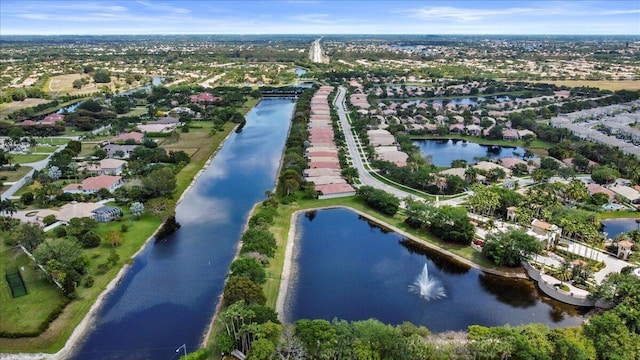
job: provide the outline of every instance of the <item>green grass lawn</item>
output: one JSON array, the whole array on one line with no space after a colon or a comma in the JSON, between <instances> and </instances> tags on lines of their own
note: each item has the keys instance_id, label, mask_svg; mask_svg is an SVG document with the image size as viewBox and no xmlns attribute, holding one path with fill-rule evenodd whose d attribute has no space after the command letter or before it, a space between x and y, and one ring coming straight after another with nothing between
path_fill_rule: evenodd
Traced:
<instances>
[{"instance_id":1,"label":"green grass lawn","mask_svg":"<svg viewBox=\"0 0 640 360\"><path fill-rule=\"evenodd\" d=\"M23 164L27 163L36 162L47 158L47 155L31 154L15 154L17 155L12 155L13 157L13 163L19 164Z\"/></svg>"},{"instance_id":2,"label":"green grass lawn","mask_svg":"<svg viewBox=\"0 0 640 360\"><path fill-rule=\"evenodd\" d=\"M61 138L55 138L45 137L47 138L42 138L38 139L38 144L41 146L62 145L66 144L70 141L69 139Z\"/></svg>"},{"instance_id":3,"label":"green grass lawn","mask_svg":"<svg viewBox=\"0 0 640 360\"><path fill-rule=\"evenodd\" d=\"M640 212L636 211L632 211L628 210L630 211L607 211L599 212L598 214L598 218L601 219L613 219L634 218L640 218Z\"/></svg>"},{"instance_id":4,"label":"green grass lawn","mask_svg":"<svg viewBox=\"0 0 640 360\"><path fill-rule=\"evenodd\" d=\"M53 322L48 330L38 337L12 339L0 338L0 352L54 352L60 349L98 297L117 273L122 265L136 253L160 224L160 220L146 215L137 220L132 218L127 207L122 207L124 215L120 220L108 223L100 223L94 231L104 239L98 247L84 250L89 263L88 274L94 277L94 285L89 288L79 285L77 289L78 298L70 303L59 317ZM22 298L33 297L33 301L24 303L22 307L22 314L28 313L29 317L20 318L13 315L13 308L4 306L4 288L2 292L2 306L0 306L1 329L5 331L14 332L24 328L38 326L42 319L46 318L56 306L65 299L63 294L56 286L41 279L37 286L30 287L28 281L27 286L30 294ZM113 247L104 240L105 234L110 230L116 230L121 231L123 223L130 227L124 234L124 242L115 248L120 258L119 264L102 275L98 271L98 264L106 262ZM7 256L4 252L0 256L1 261L0 270L4 270L10 263L4 261ZM29 259L25 256L23 261L29 263ZM9 291L5 281L5 289ZM13 321L4 321L11 318Z\"/></svg>"},{"instance_id":5,"label":"green grass lawn","mask_svg":"<svg viewBox=\"0 0 640 360\"><path fill-rule=\"evenodd\" d=\"M6 181L9 182L14 182L19 180L20 179L29 172L32 168L28 166L21 166L21 167L16 170L17 171L12 171L4 170L0 171L0 177L1 179L4 175L5 176L7 177Z\"/></svg>"},{"instance_id":6,"label":"green grass lawn","mask_svg":"<svg viewBox=\"0 0 640 360\"><path fill-rule=\"evenodd\" d=\"M32 332L37 331L40 325L55 308L66 302L66 298L58 288L43 278L33 262L20 249L8 247L3 240L0 244L0 272L2 276L0 288L0 332ZM6 271L13 268L23 269L21 273L29 294L14 299L11 294L9 286L4 276Z\"/></svg>"},{"instance_id":7,"label":"green grass lawn","mask_svg":"<svg viewBox=\"0 0 640 360\"><path fill-rule=\"evenodd\" d=\"M148 109L146 106L137 106L130 111L124 114L119 114L118 117L133 117L140 116L148 113Z\"/></svg>"},{"instance_id":8,"label":"green grass lawn","mask_svg":"<svg viewBox=\"0 0 640 360\"><path fill-rule=\"evenodd\" d=\"M56 146L37 146L35 147L30 150L34 153L50 153L54 152L57 148Z\"/></svg>"}]
</instances>

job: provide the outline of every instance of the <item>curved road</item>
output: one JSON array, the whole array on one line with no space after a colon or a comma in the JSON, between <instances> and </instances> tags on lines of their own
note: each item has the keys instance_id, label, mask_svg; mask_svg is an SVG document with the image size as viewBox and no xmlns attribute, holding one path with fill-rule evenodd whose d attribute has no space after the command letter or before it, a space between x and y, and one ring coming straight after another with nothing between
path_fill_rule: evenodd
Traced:
<instances>
[{"instance_id":1,"label":"curved road","mask_svg":"<svg viewBox=\"0 0 640 360\"><path fill-rule=\"evenodd\" d=\"M359 140L356 140L353 134L351 126L347 118L346 112L345 99L346 89L343 87L339 87L337 95L334 100L333 104L337 111L339 119L345 138L353 165L358 171L360 182L364 185L366 185L381 189L401 199L404 199L408 197L415 199L421 199L409 193L384 183L373 177L366 168L359 151L360 145Z\"/></svg>"}]
</instances>

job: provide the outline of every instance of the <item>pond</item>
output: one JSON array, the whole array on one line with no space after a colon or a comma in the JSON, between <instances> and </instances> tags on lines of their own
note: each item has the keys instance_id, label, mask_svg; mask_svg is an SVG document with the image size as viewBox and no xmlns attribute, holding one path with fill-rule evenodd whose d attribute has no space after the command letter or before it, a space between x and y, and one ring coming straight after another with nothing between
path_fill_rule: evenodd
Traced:
<instances>
[{"instance_id":1,"label":"pond","mask_svg":"<svg viewBox=\"0 0 640 360\"><path fill-rule=\"evenodd\" d=\"M443 166L450 167L453 160L463 159L470 163L474 163L480 158L485 158L494 159L508 157L523 157L525 150L521 147L494 146L486 145L482 145L475 143L462 140L440 139L435 140L414 140L412 143L420 148L420 153L424 156L431 156L432 163L437 166Z\"/></svg>"},{"instance_id":2,"label":"pond","mask_svg":"<svg viewBox=\"0 0 640 360\"><path fill-rule=\"evenodd\" d=\"M601 222L604 226L603 232L607 233L607 238L613 239L619 234L624 232L628 232L634 230L638 230L638 224L635 219L629 218L625 218L623 219L613 219L601 220Z\"/></svg>"},{"instance_id":3,"label":"pond","mask_svg":"<svg viewBox=\"0 0 640 360\"><path fill-rule=\"evenodd\" d=\"M148 244L134 260L132 265L117 287L106 298L88 334L80 345L74 359L177 359L175 350L184 343L190 353L199 347L222 291L227 272L236 251L238 242L249 213L255 203L264 199L265 190L272 188L295 104L293 99L263 99L247 116L247 123L242 132L230 136L177 208L177 218L183 227L166 239Z\"/></svg>"},{"instance_id":4,"label":"pond","mask_svg":"<svg viewBox=\"0 0 640 360\"><path fill-rule=\"evenodd\" d=\"M512 101L510 100L517 101L521 99L517 97L503 96L489 96L487 97L467 97L463 98L443 99L417 100L412 100L407 102L410 104L417 104L421 102L436 103L441 105L446 102L455 105L465 105L476 106L480 104L480 103L493 101L499 103L501 102Z\"/></svg>"},{"instance_id":5,"label":"pond","mask_svg":"<svg viewBox=\"0 0 640 360\"><path fill-rule=\"evenodd\" d=\"M307 70L302 68L295 68L294 71L296 75L300 77L301 76L305 75L307 72Z\"/></svg>"},{"instance_id":6,"label":"pond","mask_svg":"<svg viewBox=\"0 0 640 360\"><path fill-rule=\"evenodd\" d=\"M398 324L406 321L425 326L435 332L466 330L470 324L489 326L542 323L552 327L579 325L587 309L566 305L545 297L536 287L532 281L497 277L455 262L437 253L426 251L398 235L359 217L358 213L345 209L332 209L309 212L297 219L298 231L292 273L296 274L290 282L284 314L287 321L294 321L301 318L342 319L353 321L375 318L385 323ZM428 282L423 284L443 288L443 296L429 300L410 290L422 274L426 263Z\"/></svg>"}]
</instances>

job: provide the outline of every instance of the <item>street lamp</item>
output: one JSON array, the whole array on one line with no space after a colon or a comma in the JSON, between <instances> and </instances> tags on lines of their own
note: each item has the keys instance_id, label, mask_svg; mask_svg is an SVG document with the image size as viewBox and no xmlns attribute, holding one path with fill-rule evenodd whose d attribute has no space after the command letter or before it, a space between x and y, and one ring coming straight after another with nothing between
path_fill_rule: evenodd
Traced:
<instances>
[{"instance_id":1,"label":"street lamp","mask_svg":"<svg viewBox=\"0 0 640 360\"><path fill-rule=\"evenodd\" d=\"M180 351L180 349L183 349L185 358L187 355L186 344L182 344L180 347L175 350L176 353Z\"/></svg>"}]
</instances>

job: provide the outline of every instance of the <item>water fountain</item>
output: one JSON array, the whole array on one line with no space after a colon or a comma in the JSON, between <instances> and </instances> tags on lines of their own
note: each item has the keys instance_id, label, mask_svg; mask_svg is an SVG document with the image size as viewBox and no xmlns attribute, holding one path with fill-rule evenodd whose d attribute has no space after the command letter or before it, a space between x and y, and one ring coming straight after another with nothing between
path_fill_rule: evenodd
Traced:
<instances>
[{"instance_id":1,"label":"water fountain","mask_svg":"<svg viewBox=\"0 0 640 360\"><path fill-rule=\"evenodd\" d=\"M418 294L422 298L426 300L438 299L446 296L444 289L438 280L429 278L428 269L426 262L421 273L416 279L412 285L409 285L409 291Z\"/></svg>"}]
</instances>

